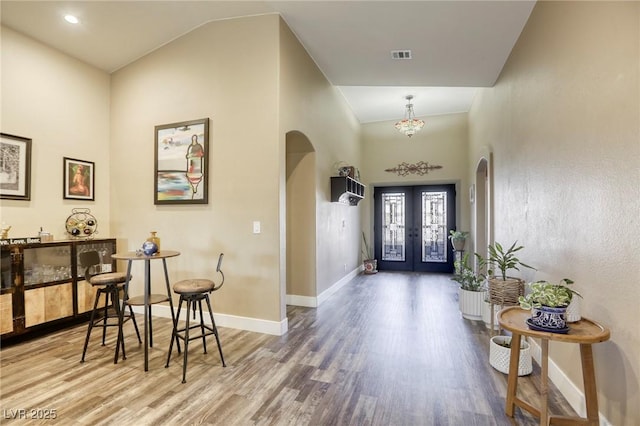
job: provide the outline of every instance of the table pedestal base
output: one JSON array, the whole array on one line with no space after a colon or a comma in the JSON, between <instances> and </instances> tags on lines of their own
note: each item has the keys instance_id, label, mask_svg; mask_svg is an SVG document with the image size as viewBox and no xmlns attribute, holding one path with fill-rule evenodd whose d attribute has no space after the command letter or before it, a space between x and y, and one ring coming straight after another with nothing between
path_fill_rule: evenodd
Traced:
<instances>
[{"instance_id":1,"label":"table pedestal base","mask_svg":"<svg viewBox=\"0 0 640 426\"><path fill-rule=\"evenodd\" d=\"M139 255L137 252L117 253L112 255L112 259L124 260L128 260L127 269L127 280L124 287L124 296L125 304L144 306L144 371L148 371L148 349L153 346L152 326L151 317L151 308L152 304L164 302L168 301L171 312L172 322L175 323L175 313L172 299L168 272L166 262L166 258L178 256L180 253L176 251L165 250L152 256ZM131 276L132 262L140 260L144 262L144 295L136 297L128 298L130 280ZM150 261L161 259L163 268L166 290L166 295L151 294L151 272Z\"/></svg>"}]
</instances>

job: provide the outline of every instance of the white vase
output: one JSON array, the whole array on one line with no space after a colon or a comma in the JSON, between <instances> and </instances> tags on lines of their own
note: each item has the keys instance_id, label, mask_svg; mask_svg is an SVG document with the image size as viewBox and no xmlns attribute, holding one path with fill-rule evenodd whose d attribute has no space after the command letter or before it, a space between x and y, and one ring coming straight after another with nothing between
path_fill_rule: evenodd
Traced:
<instances>
[{"instance_id":1,"label":"white vase","mask_svg":"<svg viewBox=\"0 0 640 426\"><path fill-rule=\"evenodd\" d=\"M484 301L485 291L470 291L459 288L458 294L459 308L462 314L463 318L476 321L482 320L482 314Z\"/></svg>"},{"instance_id":2,"label":"white vase","mask_svg":"<svg viewBox=\"0 0 640 426\"><path fill-rule=\"evenodd\" d=\"M490 345L490 365L497 370L505 374L509 374L510 356L511 349L498 344L500 342L511 342L511 336L495 336L491 338ZM521 339L518 368L518 376L530 375L532 371L532 362L530 344L522 337Z\"/></svg>"},{"instance_id":3,"label":"white vase","mask_svg":"<svg viewBox=\"0 0 640 426\"><path fill-rule=\"evenodd\" d=\"M466 239L451 239L452 245L455 251L460 251L460 252L464 250L465 242L466 244Z\"/></svg>"},{"instance_id":4,"label":"white vase","mask_svg":"<svg viewBox=\"0 0 640 426\"><path fill-rule=\"evenodd\" d=\"M574 295L566 311L566 321L570 323L576 322L581 320L581 306L580 297Z\"/></svg>"}]
</instances>

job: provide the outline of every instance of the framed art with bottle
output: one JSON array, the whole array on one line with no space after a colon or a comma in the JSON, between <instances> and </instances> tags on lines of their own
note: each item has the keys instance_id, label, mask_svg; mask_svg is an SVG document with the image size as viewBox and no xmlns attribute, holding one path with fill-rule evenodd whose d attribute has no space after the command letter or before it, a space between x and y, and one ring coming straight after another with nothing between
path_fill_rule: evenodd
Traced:
<instances>
[{"instance_id":1,"label":"framed art with bottle","mask_svg":"<svg viewBox=\"0 0 640 426\"><path fill-rule=\"evenodd\" d=\"M155 172L154 204L208 204L208 186L209 132L209 118L155 126Z\"/></svg>"}]
</instances>

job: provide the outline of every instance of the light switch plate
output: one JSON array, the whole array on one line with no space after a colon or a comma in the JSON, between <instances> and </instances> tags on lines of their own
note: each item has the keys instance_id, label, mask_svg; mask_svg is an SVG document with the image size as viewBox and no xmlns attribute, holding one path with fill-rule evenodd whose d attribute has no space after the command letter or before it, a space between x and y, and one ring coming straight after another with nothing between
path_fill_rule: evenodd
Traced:
<instances>
[{"instance_id":1,"label":"light switch plate","mask_svg":"<svg viewBox=\"0 0 640 426\"><path fill-rule=\"evenodd\" d=\"M260 234L261 232L261 225L260 221L253 221L253 233L256 234Z\"/></svg>"}]
</instances>

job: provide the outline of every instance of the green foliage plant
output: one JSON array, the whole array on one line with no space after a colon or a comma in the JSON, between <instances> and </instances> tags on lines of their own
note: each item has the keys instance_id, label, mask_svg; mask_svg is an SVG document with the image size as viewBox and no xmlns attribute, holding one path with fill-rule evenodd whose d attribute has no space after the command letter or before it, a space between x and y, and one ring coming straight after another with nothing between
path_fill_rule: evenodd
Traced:
<instances>
[{"instance_id":1,"label":"green foliage plant","mask_svg":"<svg viewBox=\"0 0 640 426\"><path fill-rule=\"evenodd\" d=\"M544 281L538 281L528 284L530 292L524 296L519 297L518 302L523 309L540 308L541 306L554 307L567 307L575 294L582 297L578 292L568 287L568 286L574 283L571 279L563 278L558 285Z\"/></svg>"},{"instance_id":2,"label":"green foliage plant","mask_svg":"<svg viewBox=\"0 0 640 426\"><path fill-rule=\"evenodd\" d=\"M484 276L476 274L473 269L468 263L469 254L465 253L462 259L454 262L455 271L456 271L451 280L458 282L461 289L469 291L481 291L485 290L485 281Z\"/></svg>"},{"instance_id":3,"label":"green foliage plant","mask_svg":"<svg viewBox=\"0 0 640 426\"><path fill-rule=\"evenodd\" d=\"M462 240L466 240L469 234L470 233L466 231L462 231L450 230L450 234L449 237L453 242L453 240L457 241Z\"/></svg>"},{"instance_id":4,"label":"green foliage plant","mask_svg":"<svg viewBox=\"0 0 640 426\"><path fill-rule=\"evenodd\" d=\"M524 248L523 246L517 246L517 240L506 251L501 244L497 242L494 244L488 246L489 254L488 259L485 259L480 255L476 253L477 258L481 269L487 268L487 274L491 277L495 276L496 272L496 269L500 271L500 276L504 282L507 280L507 271L512 270L520 270L519 267L525 267L531 269L536 269L520 261L515 253Z\"/></svg>"}]
</instances>

